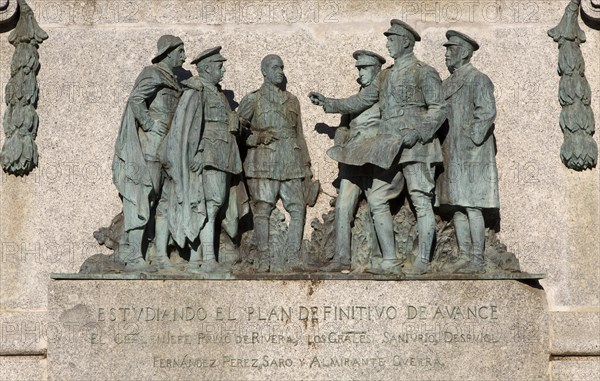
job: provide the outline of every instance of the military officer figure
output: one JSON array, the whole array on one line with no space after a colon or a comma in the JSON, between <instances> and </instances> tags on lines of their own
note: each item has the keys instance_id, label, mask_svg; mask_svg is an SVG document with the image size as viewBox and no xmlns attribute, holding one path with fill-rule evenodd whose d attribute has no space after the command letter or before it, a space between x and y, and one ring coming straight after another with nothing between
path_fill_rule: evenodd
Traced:
<instances>
[{"instance_id":1,"label":"military officer figure","mask_svg":"<svg viewBox=\"0 0 600 381\"><path fill-rule=\"evenodd\" d=\"M170 127L181 92L176 76L173 72L174 68L181 67L185 60L185 52L182 40L176 36L164 35L157 41L158 52L152 60L153 65L145 67L138 77L128 100L115 146L115 153L113 161L113 180L123 201L124 230L119 247L119 255L126 263L126 271L147 271L152 270L143 259L142 244L147 226L151 221L151 210L156 210L163 183L162 165L160 159L159 151ZM170 267L166 253L166 242L168 238L167 225L157 216L156 223L156 241L164 241L165 249L157 261L160 267ZM163 206L158 205L157 215L163 215Z\"/></svg>"},{"instance_id":2,"label":"military officer figure","mask_svg":"<svg viewBox=\"0 0 600 381\"><path fill-rule=\"evenodd\" d=\"M197 67L199 75L183 82L185 89L173 120L173 127L167 139L167 155L168 172L172 180L169 213L170 229L175 241L182 247L188 240L193 244L188 271L193 272L224 272L229 271L216 260L216 246L219 242L218 235L220 221L231 238L237 234L238 218L243 212L238 206L238 192L241 188L243 198L243 186L236 185L236 176L242 173L242 165L236 137L239 133L239 120L219 86L225 72L223 64L226 60L220 53L221 46L202 51L191 63ZM196 246L198 235L200 246Z\"/></svg>"},{"instance_id":3,"label":"military officer figure","mask_svg":"<svg viewBox=\"0 0 600 381\"><path fill-rule=\"evenodd\" d=\"M340 179L340 185L335 207L336 211L335 227L336 237L336 247L335 254L330 264L321 270L326 271L338 271L350 269L351 245L351 225L361 193L365 194L373 218L377 236L382 252L386 258L395 258L396 254L393 225L389 223L391 216L389 201L398 197L402 188L402 176L398 164L389 169L384 169L371 163L360 166L343 163L346 157L350 157L361 151L361 145L371 144L371 138L376 137L380 124L380 113L379 102L362 112L349 115L343 115L341 125L349 128L341 127L336 130L336 145L327 152L334 159L339 161ZM362 92L375 80L386 60L375 52L360 50L353 53L359 74L358 80ZM358 158L347 161L355 162Z\"/></svg>"},{"instance_id":4,"label":"military officer figure","mask_svg":"<svg viewBox=\"0 0 600 381\"><path fill-rule=\"evenodd\" d=\"M479 49L478 43L470 37L460 32L449 30L446 34L446 64L451 75L443 83L444 94L449 107L448 118L449 126L447 135L442 146L444 157L444 171L438 179L438 204L450 206L454 210L453 218L459 249L459 260L449 266L451 271L470 273L484 272L485 225L482 210L488 208L495 209L499 208L495 142L493 132L496 113L493 85L489 78L474 67L470 62L473 52Z\"/></svg>"},{"instance_id":5,"label":"military officer figure","mask_svg":"<svg viewBox=\"0 0 600 381\"><path fill-rule=\"evenodd\" d=\"M247 156L244 162L244 168L254 215L254 229L259 255L258 271L269 271L269 219L278 199L282 199L283 205L290 215L290 221L288 231L288 255L286 267L290 268L301 267L298 256L301 248L306 210L306 203L303 191L303 180L312 178L311 164L302 126L299 100L285 89L284 63L278 55L268 55L261 61L261 70L264 80L262 87L242 98L238 111L241 121L248 129L249 133L245 141L248 149Z\"/></svg>"},{"instance_id":6,"label":"military officer figure","mask_svg":"<svg viewBox=\"0 0 600 381\"><path fill-rule=\"evenodd\" d=\"M395 62L393 66L382 71L377 80L363 91L347 99L329 99L317 93L308 94L314 103L323 105L326 112L333 113L355 113L363 111L379 101L381 112L380 134L402 135L403 148L400 154L399 162L410 198L416 211L419 240L419 253L412 266L403 270L410 274L423 274L430 270L430 257L435 236L435 217L433 211L433 203L435 183L434 178L435 166L442 162L441 148L436 133L446 117L446 107L443 99L439 74L431 67L418 60L414 55L413 50L416 41L420 41L420 36L411 26L399 20L393 19L389 30L384 33L387 38L387 47ZM384 273L397 273L401 271L395 255L387 254L378 270ZM384 223L393 226L391 214Z\"/></svg>"}]
</instances>

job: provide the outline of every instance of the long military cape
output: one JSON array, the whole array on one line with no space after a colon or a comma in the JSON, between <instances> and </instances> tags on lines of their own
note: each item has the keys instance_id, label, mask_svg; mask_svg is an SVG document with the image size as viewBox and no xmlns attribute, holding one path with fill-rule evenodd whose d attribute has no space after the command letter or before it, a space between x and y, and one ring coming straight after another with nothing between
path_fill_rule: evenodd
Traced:
<instances>
[{"instance_id":1,"label":"long military cape","mask_svg":"<svg viewBox=\"0 0 600 381\"><path fill-rule=\"evenodd\" d=\"M169 229L175 242L182 248L187 239L193 242L199 236L200 230L206 222L206 207L201 172L191 172L190 165L198 150L202 137L204 128L203 119L203 88L197 78L192 78L182 83L187 87L180 100L167 139L165 158L167 172L171 182L168 211ZM239 218L249 212L248 198L245 189L238 176L234 176L230 189L225 218L222 225L230 237L236 237L238 229Z\"/></svg>"},{"instance_id":2,"label":"long military cape","mask_svg":"<svg viewBox=\"0 0 600 381\"><path fill-rule=\"evenodd\" d=\"M123 199L129 201L123 203L124 214L132 218L126 218L124 229L128 231L146 226L150 216L150 207L149 196L153 187L152 181L138 136L138 128L134 113L129 100L123 114L120 128L115 145L115 153L112 166L113 174L113 182ZM146 92L148 88L172 87L172 79L155 64L144 68L136 80L130 98L141 92Z\"/></svg>"}]
</instances>

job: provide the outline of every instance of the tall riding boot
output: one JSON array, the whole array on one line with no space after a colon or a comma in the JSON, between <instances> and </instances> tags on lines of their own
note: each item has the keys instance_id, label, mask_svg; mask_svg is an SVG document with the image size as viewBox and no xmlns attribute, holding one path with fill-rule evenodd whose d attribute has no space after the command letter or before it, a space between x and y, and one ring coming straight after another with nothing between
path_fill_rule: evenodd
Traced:
<instances>
[{"instance_id":1,"label":"tall riding boot","mask_svg":"<svg viewBox=\"0 0 600 381\"><path fill-rule=\"evenodd\" d=\"M395 241L393 225L393 219L390 212L386 213L383 213L373 216L374 225L384 260L397 260Z\"/></svg>"},{"instance_id":2,"label":"tall riding boot","mask_svg":"<svg viewBox=\"0 0 600 381\"><path fill-rule=\"evenodd\" d=\"M427 198L424 198L420 200L413 200L417 214L417 224L419 247L419 255L414 262L412 267L404 271L408 274L415 275L421 275L430 271L430 257L434 239L435 237L435 218L431 204L431 200Z\"/></svg>"},{"instance_id":3,"label":"tall riding boot","mask_svg":"<svg viewBox=\"0 0 600 381\"><path fill-rule=\"evenodd\" d=\"M350 266L352 236L351 225L350 221L336 218L335 225L335 232L336 236L335 247L335 253L332 259L332 263L338 263L344 266Z\"/></svg>"},{"instance_id":4,"label":"tall riding boot","mask_svg":"<svg viewBox=\"0 0 600 381\"><path fill-rule=\"evenodd\" d=\"M336 201L335 212L335 234L336 238L335 245L335 253L329 264L321 269L321 271L328 272L338 272L344 270L349 270L351 265L351 244L352 236L351 227L353 212L353 204L346 199L350 198L342 192L343 183L340 187L340 193Z\"/></svg>"},{"instance_id":5,"label":"tall riding boot","mask_svg":"<svg viewBox=\"0 0 600 381\"><path fill-rule=\"evenodd\" d=\"M377 274L400 274L402 271L401 264L396 255L396 249L394 232L393 227L393 220L391 215L388 211L374 215L373 216L373 220L376 233L383 257L380 264L376 264L376 261L372 261L372 268L366 271Z\"/></svg>"},{"instance_id":6,"label":"tall riding boot","mask_svg":"<svg viewBox=\"0 0 600 381\"><path fill-rule=\"evenodd\" d=\"M200 244L196 245L198 246L192 245L191 249L190 258L188 266L188 272L195 273L200 273L201 271L200 270L202 262L201 257L202 259L202 253Z\"/></svg>"},{"instance_id":7,"label":"tall riding boot","mask_svg":"<svg viewBox=\"0 0 600 381\"><path fill-rule=\"evenodd\" d=\"M286 270L295 271L300 271L304 269L304 265L300 259L302 246L305 216L305 210L300 211L290 211L290 221L288 231L288 245L286 255Z\"/></svg>"},{"instance_id":8,"label":"tall riding boot","mask_svg":"<svg viewBox=\"0 0 600 381\"><path fill-rule=\"evenodd\" d=\"M121 261L125 263L126 263L130 253L131 248L130 250L129 242L128 238L129 234L127 231L123 231L120 238L119 243L117 250L117 258Z\"/></svg>"},{"instance_id":9,"label":"tall riding boot","mask_svg":"<svg viewBox=\"0 0 600 381\"><path fill-rule=\"evenodd\" d=\"M453 216L453 220L459 252L457 260L448 264L445 268L446 272L454 273L466 267L470 263L471 259L472 244L471 237L471 232L469 224L469 220L463 210L456 210Z\"/></svg>"},{"instance_id":10,"label":"tall riding boot","mask_svg":"<svg viewBox=\"0 0 600 381\"><path fill-rule=\"evenodd\" d=\"M254 232L257 245L258 256L256 266L256 272L269 272L270 266L269 234L269 216L261 215L256 215L254 221Z\"/></svg>"},{"instance_id":11,"label":"tall riding boot","mask_svg":"<svg viewBox=\"0 0 600 381\"><path fill-rule=\"evenodd\" d=\"M335 233L336 235L335 248L335 252L333 257L328 265L320 269L320 271L327 272L337 272L350 269L351 264L350 260L351 248L351 223L344 212L339 213L336 205Z\"/></svg>"},{"instance_id":12,"label":"tall riding boot","mask_svg":"<svg viewBox=\"0 0 600 381\"><path fill-rule=\"evenodd\" d=\"M168 223L166 218L162 216L157 216L156 219L155 240L156 246L156 264L159 269L169 269L174 268L170 261L168 257L167 250L169 236Z\"/></svg>"},{"instance_id":13,"label":"tall riding boot","mask_svg":"<svg viewBox=\"0 0 600 381\"><path fill-rule=\"evenodd\" d=\"M476 208L467 208L468 219L470 228L470 232L472 243L472 256L470 261L470 265L461 271L467 273L485 273L484 255L485 243L485 223L481 210Z\"/></svg>"},{"instance_id":14,"label":"tall riding boot","mask_svg":"<svg viewBox=\"0 0 600 381\"><path fill-rule=\"evenodd\" d=\"M130 272L153 272L157 270L154 267L147 264L143 257L141 249L142 247L142 242L144 231L143 229L137 229L127 232L127 241L123 247L119 246L119 254L122 260L126 262L125 271Z\"/></svg>"},{"instance_id":15,"label":"tall riding boot","mask_svg":"<svg viewBox=\"0 0 600 381\"><path fill-rule=\"evenodd\" d=\"M200 236L201 245L203 258L203 263L200 271L206 273L219 273L224 271L223 267L216 261L215 246L215 220L210 217L205 226L201 229Z\"/></svg>"}]
</instances>

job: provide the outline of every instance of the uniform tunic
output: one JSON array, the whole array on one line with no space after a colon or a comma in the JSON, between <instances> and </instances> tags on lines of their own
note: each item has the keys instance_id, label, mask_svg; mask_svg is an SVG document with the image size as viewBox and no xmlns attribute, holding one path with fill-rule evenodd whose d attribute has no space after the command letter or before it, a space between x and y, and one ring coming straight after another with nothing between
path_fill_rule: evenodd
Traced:
<instances>
[{"instance_id":1,"label":"uniform tunic","mask_svg":"<svg viewBox=\"0 0 600 381\"><path fill-rule=\"evenodd\" d=\"M182 83L186 88L182 96L173 119L173 125L166 140L166 166L169 177L164 192L167 196L169 229L176 243L183 247L187 240L195 241L206 221L208 203L227 208L222 226L232 238L237 234L239 218L248 212L247 195L244 186L239 180L242 169L242 165L235 135L239 126L237 115L232 111L226 98L219 87L201 82L197 76ZM199 171L192 171L191 167L196 157L201 157L201 165Z\"/></svg>"},{"instance_id":2,"label":"uniform tunic","mask_svg":"<svg viewBox=\"0 0 600 381\"><path fill-rule=\"evenodd\" d=\"M298 99L290 93L279 89L273 85L265 83L260 89L247 95L242 100L239 107L239 116L250 128L251 133L246 140L248 152L244 165L245 176L249 178L259 178L283 181L294 179L301 179L305 177L310 166L310 159L304 136L301 119L300 106ZM261 144L259 137L264 132L271 132L277 139L268 144Z\"/></svg>"},{"instance_id":3,"label":"uniform tunic","mask_svg":"<svg viewBox=\"0 0 600 381\"><path fill-rule=\"evenodd\" d=\"M217 86L205 84L203 94L203 105L204 115L202 137L198 151L201 155L202 159L202 168L210 168L233 174L238 174L242 172L242 165L236 138L235 134L239 132L239 120L236 113L232 111L227 99L221 90Z\"/></svg>"},{"instance_id":4,"label":"uniform tunic","mask_svg":"<svg viewBox=\"0 0 600 381\"><path fill-rule=\"evenodd\" d=\"M249 94L242 99L238 112L243 123L249 127L250 134L245 138L248 151L244 166L248 187L252 202L255 207L254 211L255 233L258 241L259 251L268 246L269 236L269 224L268 220L277 200L281 199L285 208L291 215L288 231L288 244L293 252L300 249L302 240L306 208L301 179L311 176L309 156L302 127L299 101L294 95L269 83L264 83L259 90ZM264 139L270 135L276 139L268 143Z\"/></svg>"},{"instance_id":5,"label":"uniform tunic","mask_svg":"<svg viewBox=\"0 0 600 381\"><path fill-rule=\"evenodd\" d=\"M342 182L348 182L340 186L339 202L353 210L361 192L365 192L368 201L371 206L376 208L381 205L398 196L401 190L401 175L397 175L400 169L396 166L389 169L384 169L372 164L366 164L361 166L346 164L341 159L339 165L339 175ZM334 146L327 154L337 148L336 157L355 156L360 154L362 145L371 144L376 139L380 126L381 113L378 102L361 113L342 116L342 123L349 121L348 138ZM360 161L360 157L355 157L355 161Z\"/></svg>"},{"instance_id":6,"label":"uniform tunic","mask_svg":"<svg viewBox=\"0 0 600 381\"><path fill-rule=\"evenodd\" d=\"M379 106L381 110L381 121L380 134L386 134L400 136L410 130L416 131L420 138L413 147L403 149L399 161L401 163L419 162L431 164L442 162L442 155L439 141L436 136L437 131L446 117L446 110L441 88L441 80L437 72L431 67L416 59L414 54L409 54L396 61L394 66L382 70L375 81L363 91L349 98L340 100L330 99L325 103L325 112L348 113L354 113L363 111L379 101ZM399 153L400 147L396 146L395 154Z\"/></svg>"},{"instance_id":7,"label":"uniform tunic","mask_svg":"<svg viewBox=\"0 0 600 381\"><path fill-rule=\"evenodd\" d=\"M375 81L363 91L352 97L340 100L325 99L325 112L352 113L363 111L379 101L381 112L380 136L401 137L389 140L381 139L387 146L396 145L379 160L391 164L399 163L401 174L399 189L402 190L404 180L417 216L420 258L428 261L435 232L435 218L432 207L435 186L434 173L434 166L442 161L441 147L436 133L446 118L446 107L443 97L439 75L434 69L416 59L413 53L409 53L397 59L394 65L381 71ZM419 137L412 148L401 147L402 137L411 132L416 132ZM373 216L378 212L372 210Z\"/></svg>"}]
</instances>

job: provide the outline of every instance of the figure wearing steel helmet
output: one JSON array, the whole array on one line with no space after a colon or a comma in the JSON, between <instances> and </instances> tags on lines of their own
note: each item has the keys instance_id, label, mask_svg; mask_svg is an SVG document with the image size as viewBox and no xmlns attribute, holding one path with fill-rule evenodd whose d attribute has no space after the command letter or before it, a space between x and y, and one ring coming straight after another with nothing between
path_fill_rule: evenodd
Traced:
<instances>
[{"instance_id":1,"label":"figure wearing steel helmet","mask_svg":"<svg viewBox=\"0 0 600 381\"><path fill-rule=\"evenodd\" d=\"M352 165L362 159L355 157L365 151L369 151L371 147L364 146L371 145L379 130L381 115L379 103L375 104L363 112L343 115L340 128L336 130L335 145L328 151L328 155L339 163L339 171L340 185L335 207L336 215L335 224L336 244L335 254L330 264L321 271L338 271L350 269L351 255L351 226L360 196L365 194L374 223L378 228L376 234L381 250L385 257L395 257L395 240L392 226L385 226L391 213L389 202L399 196L402 186L402 175L398 164L389 169L384 169L372 162L362 165ZM359 93L367 88L375 80L386 60L374 52L363 50L354 52L355 63L359 76L358 81L361 86Z\"/></svg>"},{"instance_id":2,"label":"figure wearing steel helmet","mask_svg":"<svg viewBox=\"0 0 600 381\"><path fill-rule=\"evenodd\" d=\"M182 39L175 36L165 35L159 38L157 45L158 51L152 61L153 65L145 67L137 78L127 103L116 142L113 163L113 181L117 188L123 203L124 225L124 232L121 238L119 248L119 257L126 262L126 271L149 271L153 270L144 260L142 249L148 226L154 222L151 218L160 198L163 181L162 165L160 159L160 151L164 138L169 130L181 92L174 69L182 66L186 58ZM159 266L170 266L166 257L166 243L168 239L167 223L160 223L157 217L156 226L156 241L163 240L165 248L163 257L158 259Z\"/></svg>"},{"instance_id":3,"label":"figure wearing steel helmet","mask_svg":"<svg viewBox=\"0 0 600 381\"><path fill-rule=\"evenodd\" d=\"M474 67L470 62L472 55L479 47L477 42L465 34L457 31L449 30L446 34L446 64L451 75L443 81L444 96L449 106L448 119L448 131L442 145L444 156L444 170L438 179L438 204L451 208L459 250L459 259L448 267L450 271L462 273L479 273L484 272L485 227L483 213L485 209L499 209L498 179L495 156L496 152L495 139L493 134L496 111L493 85L489 78Z\"/></svg>"},{"instance_id":4,"label":"figure wearing steel helmet","mask_svg":"<svg viewBox=\"0 0 600 381\"><path fill-rule=\"evenodd\" d=\"M346 99L329 99L317 93L308 94L313 103L324 106L325 111L329 113L354 113L363 111L378 102L381 110L380 134L400 137L391 152L392 164L399 163L406 187L416 213L419 242L418 255L411 267L403 270L410 274L422 274L429 271L432 248L435 236L435 216L433 211L435 166L442 162L441 148L436 133L446 117L446 107L443 99L439 74L431 67L418 60L413 53L415 42L421 39L418 33L409 25L399 20L393 19L389 30L384 33L388 40L387 47L390 54L395 60L394 65L383 70L373 84L358 94ZM400 273L402 269L396 255L392 256L390 251L380 264L375 263L371 271L379 273ZM385 236L393 226L392 214L382 214L375 227L379 236Z\"/></svg>"}]
</instances>

